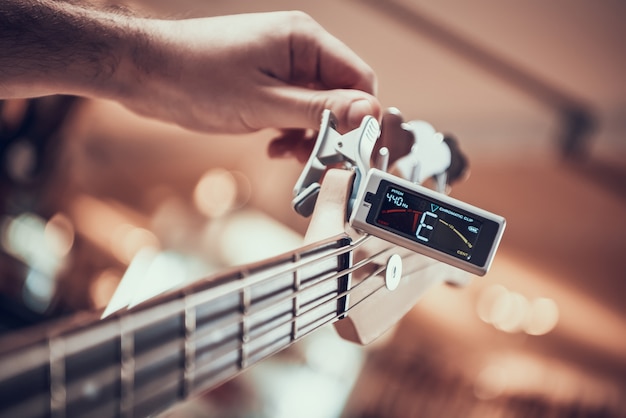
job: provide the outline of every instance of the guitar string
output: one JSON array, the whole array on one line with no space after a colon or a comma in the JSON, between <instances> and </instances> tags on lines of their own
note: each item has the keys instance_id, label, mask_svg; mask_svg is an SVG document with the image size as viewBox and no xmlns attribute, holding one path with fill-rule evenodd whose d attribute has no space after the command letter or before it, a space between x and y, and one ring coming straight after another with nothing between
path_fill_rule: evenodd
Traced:
<instances>
[{"instance_id":1,"label":"guitar string","mask_svg":"<svg viewBox=\"0 0 626 418\"><path fill-rule=\"evenodd\" d=\"M235 281L237 286L233 292L242 291L245 286L259 283L264 280L270 280L280 274L288 274L313 264L322 262L328 259L336 258L348 252L352 252L369 240L370 236L366 235L350 243L334 250L320 254L314 254L319 250L338 243L340 239L333 241L324 242L317 247L310 246L297 253L298 249L292 253L297 254L313 254L310 259L288 269L283 270L266 277L262 275L260 280L252 281L247 277ZM193 308L216 298L215 294L220 292L222 285L216 288L202 288L206 281L201 281L183 289L175 290L171 293L162 297L164 304L182 298L194 297L208 290L206 298L196 298L195 303L186 303L186 308ZM134 325L133 316L146 311L139 306L139 309L131 309L121 312L114 316L109 317L111 321L102 322L94 315L93 324L112 322L118 322L124 318L127 331L134 333L150 324L139 327ZM58 332L48 329L41 334L42 342L47 341L52 334L56 338L69 338L74 331L72 327L64 331ZM119 338L118 327L105 326L102 330L106 335L98 339L101 343ZM48 360L48 355L42 351L42 355L29 356L29 364L32 369L47 364ZM88 327L89 323L84 322L81 327ZM62 326L64 324L58 324L54 327ZM183 313L177 310L175 314ZM191 288L193 293L188 293ZM218 292L211 292L216 289ZM36 347L31 344L31 348Z\"/></svg>"},{"instance_id":2,"label":"guitar string","mask_svg":"<svg viewBox=\"0 0 626 418\"><path fill-rule=\"evenodd\" d=\"M295 322L311 311L335 304L340 300L348 296L356 289L376 274L378 270L350 289L332 296L329 300L327 296L333 293L319 296L312 302L317 304L307 307L307 310L298 315L293 315L289 319L273 324L269 330L255 335L249 343L242 343L235 348L210 349L210 347L234 341L240 342L241 338L239 326L253 315L258 315L264 311L294 300L304 292L325 284L347 274L349 270L354 272L355 268L343 270L324 279L305 289L282 298L277 302L265 306L248 315L242 314L228 321L224 321L217 327L212 327L205 332L197 332L192 338L196 342L214 334L222 339L201 346L195 345L195 353L208 351L212 354L206 358L204 362L199 363L215 362L241 349L241 346L250 346L254 341L258 341L281 327L285 327ZM265 321L267 325L279 317L292 314L293 310L289 309L276 316ZM151 352L147 352L140 356L145 363L151 363L145 356L150 356ZM223 335L226 331L236 329L238 333L230 335ZM334 315L338 318L345 314L346 310L339 315ZM358 267L366 265L360 262ZM369 295L365 295L362 299L366 299Z\"/></svg>"},{"instance_id":3,"label":"guitar string","mask_svg":"<svg viewBox=\"0 0 626 418\"><path fill-rule=\"evenodd\" d=\"M228 321L224 321L217 327L212 327L205 332L197 331L192 338L197 341L213 334L219 335L233 326L243 324L244 320L254 315L258 315L277 306L290 302L315 288L319 287L368 265L384 254L396 248L394 246L390 246L362 260L350 267L330 275L308 286L272 302L247 314L242 314ZM384 270L386 266L380 266L349 289L321 302L327 295L318 296L315 300L309 303L307 310L298 315L294 315L287 320L277 324L267 331L254 336L255 341L260 339L279 328L291 324L308 313L331 303L335 303L346 297L353 296L353 292L365 285ZM384 287L384 283L371 292L362 296L361 300L351 302L348 310L338 313L334 319L344 316L374 293ZM222 350L222 352L214 351L211 360L215 361L235 350ZM212 345L216 345L224 341L216 341L202 347L195 346L196 352L205 350ZM406 273L407 276L426 268L438 262L432 262L412 271ZM278 317L290 314L292 310L287 310L272 318L268 318L265 323L269 323ZM150 351L140 356L147 363L144 356L150 356ZM416 254L412 253L404 257L405 261ZM316 306L310 304L318 302ZM237 334L238 340L242 337Z\"/></svg>"},{"instance_id":4,"label":"guitar string","mask_svg":"<svg viewBox=\"0 0 626 418\"><path fill-rule=\"evenodd\" d=\"M290 338L290 341L275 348L265 355L255 359L254 361L244 367L237 366L238 371L230 376L226 380L232 378L240 372L246 369L251 365L263 360L279 351L288 347L321 327L334 322L348 313L352 309L364 301L372 294L384 287L384 284L374 290L370 294L363 295L361 299L357 301L352 301L349 308L338 315L335 308L332 316L326 315L316 318L311 323L316 325L303 332L302 332L293 340L290 333L284 336ZM271 329L254 337L257 341L266 336L278 328L287 326L302 318L302 316L316 309L321 309L327 306L334 305L340 300L350 295L354 290L363 285L382 271L385 267L380 267L368 275L363 280L347 291L341 292L311 307L305 312L299 315L295 315L286 321L283 321L279 324L274 324ZM253 342L245 343L240 340L241 335L237 334L233 342L237 343L237 348L225 347L212 351L210 356L199 362L196 360L195 380L202 377L202 369L211 364L218 363L227 356L237 353L245 347L250 345ZM307 288L308 291L315 286L319 286L332 280L348 274L348 269L351 272L367 265L392 247L383 250L363 260L347 269L345 269ZM135 358L136 363L140 361L145 364L149 365L159 360L161 356L151 359L151 354L159 354L160 346ZM237 325L243 323L245 315L241 315L236 320L217 328L212 328L208 334L221 331L233 325ZM100 381L98 386L103 388L115 381L110 378L105 381ZM223 344L231 341L229 337L214 344L213 345ZM81 399L68 399L67 407ZM192 338L196 340L206 335L195 334ZM283 301L288 301L297 297L295 294L288 298L283 298ZM134 389L135 394L143 389L138 387ZM204 348L196 346L196 353ZM262 351L267 345L259 348L256 352ZM212 371L219 375L221 369ZM324 295L316 299L317 302L324 298ZM262 310L258 310L252 314L257 314ZM276 342L272 341L268 345L270 346ZM211 386L201 389L208 390ZM96 383L90 380L90 385ZM226 368L231 364L226 363ZM268 309L268 306L261 309Z\"/></svg>"},{"instance_id":5,"label":"guitar string","mask_svg":"<svg viewBox=\"0 0 626 418\"><path fill-rule=\"evenodd\" d=\"M235 362L237 370L223 379L208 386L196 386L196 382L204 377L200 373L194 373L193 389L191 393L196 393L208 390L238 375L250 366L263 360L290 346L306 336L325 326L333 323L343 317L385 286L383 281L380 286L377 286L368 293L363 295L360 300L351 300L349 307L345 311L327 315L317 318L307 325L306 331L299 334L293 339L290 332L281 338L291 338L288 342L273 348L271 346L281 339L280 337L258 349L256 353L270 347L270 351L259 357L255 358L249 364L241 365ZM311 311L335 304L340 300L353 294L356 289L368 282L385 270L385 266L380 266L371 272L357 284L344 292L340 292L328 299L310 308L304 313L292 316L289 320L276 324L270 329L265 332L268 333L295 322ZM214 350L205 361L196 362L196 372L200 371L211 363L217 363L227 356L240 351L250 344L239 341L240 335L236 337L237 349L231 348ZM348 270L352 272L375 262L376 258L395 248L391 246L360 261L354 265L335 274L335 279L347 274ZM405 278L410 280L410 276L438 263L435 261L419 266L404 274ZM209 367L210 378L219 375L223 369L214 370L212 374ZM328 281L333 280L332 276L314 285L319 286ZM244 315L242 315L232 324L238 324L243 321ZM68 402L67 407L81 399L73 399ZM405 261L415 256L415 254L410 254L404 258ZM135 387L133 391L138 392L142 387ZM196 351L201 351L203 347L196 347ZM226 368L233 365L226 363ZM298 297L294 294L290 299ZM196 335L192 338L196 339L200 337ZM146 357L140 356L144 362ZM143 355L149 355L149 351ZM99 387L105 387L105 383Z\"/></svg>"},{"instance_id":6,"label":"guitar string","mask_svg":"<svg viewBox=\"0 0 626 418\"><path fill-rule=\"evenodd\" d=\"M336 280L346 275L354 272L372 263L377 259L394 250L397 247L389 246L352 265L351 267L335 272L328 276L307 285L298 290L271 302L259 307L255 307L253 311L246 316L259 315L280 305L290 302L317 287L321 287L331 281ZM381 264L378 268L345 292L341 293L337 299L352 295L350 294L366 284L368 279L378 275L387 268ZM241 322L240 317L236 320L226 321L222 322L218 328L212 328L206 333L200 336L205 336L211 333L221 331ZM404 261L417 254L411 253L403 258ZM318 306L313 306L307 310L315 309ZM315 298L318 300L324 297L324 295ZM412 274L415 272L410 272L406 274ZM428 263L424 268L429 267ZM364 298L371 296L367 295ZM437 262L431 263L436 264Z\"/></svg>"},{"instance_id":7,"label":"guitar string","mask_svg":"<svg viewBox=\"0 0 626 418\"><path fill-rule=\"evenodd\" d=\"M350 267L333 273L304 286L297 291L291 293L269 303L255 307L253 312L246 315L245 314L235 320L225 321L221 323L219 327L210 329L205 333L197 335L196 338L201 338L212 333L218 333L233 326L242 322L242 318L246 316L259 315L266 311L273 309L282 304L287 305L288 302L292 302L306 292L310 292L316 288L321 287L334 280L339 279L364 267L372 262L377 258L394 249L389 247L354 264ZM350 295L350 293L365 285L366 280L380 273L385 267L381 267L352 287L342 294L338 299ZM326 295L321 295L311 302L311 303L324 297ZM308 309L304 314L310 310L318 307L314 306ZM287 311L282 314L287 314Z\"/></svg>"},{"instance_id":8,"label":"guitar string","mask_svg":"<svg viewBox=\"0 0 626 418\"><path fill-rule=\"evenodd\" d=\"M195 388L191 393L199 393L207 391L220 384L225 380L229 380L240 374L249 367L264 360L285 349L291 346L310 334L321 328L337 321L366 300L368 297L382 289L386 285L382 284L377 287L358 301L351 303L349 308L344 312L325 318L318 319L317 324L306 331L299 335L297 339L291 339L289 342L274 349L262 356L255 359L252 363L248 364L244 367L238 367L237 371L230 375L226 379L220 380L208 385ZM406 272L406 279L411 278L409 277L438 263L434 261ZM333 303L351 294L349 290L338 294L331 299L321 303L316 308ZM210 358L214 361L237 352L242 348L238 347L234 350L221 350L218 356ZM365 278L362 283L376 276L383 269L376 269L376 271ZM283 326L292 323L298 319L298 317L293 317L280 326ZM214 374L219 375L221 370L216 370ZM196 368L201 370L203 366ZM412 255L405 257L409 259ZM209 364L204 364L205 368Z\"/></svg>"},{"instance_id":9,"label":"guitar string","mask_svg":"<svg viewBox=\"0 0 626 418\"><path fill-rule=\"evenodd\" d=\"M279 327L291 324L301 318L309 312L337 302L342 299L351 295L356 290L385 270L385 266L379 266L377 269L370 273L358 283L346 291L338 293L329 299L309 308L304 312L298 315L295 315L287 321L275 326L268 331L255 336L256 341L272 332ZM305 332L298 334L296 339L292 339L289 343L274 350L265 356L255 360L255 363L264 359L287 347L316 330L343 317L373 294L381 289L384 285L384 283L374 289L370 293L363 295L361 299L356 301L351 301L348 309L340 313L336 313L329 318L322 317L315 320L311 323L319 322L322 318L324 321L319 323ZM328 282L367 266L386 253L394 249L394 246L390 246L356 263L349 268L344 269L297 292L287 297L283 298L279 303L295 299L305 291L309 291L317 286L321 286ZM241 349L239 346L236 350L222 350L224 353L214 352L215 355L210 358L212 362L216 361L225 356ZM434 262L405 273L406 278L413 274L429 267L438 262ZM358 248L370 238L367 236L351 244L351 248ZM269 304L261 309L255 311L253 314L257 314L263 310L273 308L276 304ZM245 315L239 317L237 321L233 321L230 325L240 324L244 322ZM405 261L417 254L412 253L402 259ZM201 335L196 334L193 338L197 340ZM317 302L325 296L321 296L316 299ZM251 343L242 343L241 346L246 345ZM209 334L215 332L210 330ZM222 329L228 326L223 325Z\"/></svg>"},{"instance_id":10,"label":"guitar string","mask_svg":"<svg viewBox=\"0 0 626 418\"><path fill-rule=\"evenodd\" d=\"M292 261L292 266L272 273L268 277L266 272L262 271L257 275L253 268L247 271L243 265L238 268L244 267L244 270L239 271L247 275L216 287L211 287L215 278L211 277L192 284L185 288L179 289L184 296L194 299L193 303L188 303L187 307L194 307L218 298L227 294L232 294L242 292L246 288L274 279L281 275L290 274L316 263L332 259L337 257L354 251L366 243L372 237L366 234L355 241L351 242L322 255L310 255L329 246L339 243L342 238L327 242L311 250L295 251L290 254L290 259L298 258L298 262ZM205 297L200 297L203 292L207 293ZM208 287L202 288L208 284Z\"/></svg>"},{"instance_id":11,"label":"guitar string","mask_svg":"<svg viewBox=\"0 0 626 418\"><path fill-rule=\"evenodd\" d=\"M374 278L386 268L383 266L372 272L356 285L350 289L346 291L338 293L329 299L323 301L312 307L306 312L299 315L294 315L287 320L275 325L268 331L255 336L254 339L259 340L279 328L293 323L314 309L318 309L328 305L333 304L346 297L351 296L352 292L360 286L365 286L366 282ZM350 307L346 310L336 314L322 324L313 328L302 334L299 334L296 339L291 341L289 344L297 341L325 324L331 323L347 315L359 305L367 300L372 295L377 292L385 286L384 281L370 292L362 296L360 300L350 302ZM236 349L220 350L212 352L216 355L210 357L211 362L216 360L240 350L241 346L250 345L252 342L242 342L238 339L240 345ZM438 263L434 260L433 262L425 264L405 273L406 279L410 276ZM231 321L229 326L243 323L244 317L243 315L235 321ZM409 254L404 260L413 257L414 254ZM368 261L372 261L375 257L368 257ZM282 314L285 315L290 313L288 311ZM288 344L279 348L286 348ZM215 332L212 329L208 334ZM227 328L227 326L223 326L221 329ZM284 337L291 336L286 334ZM323 296L317 300L323 299ZM341 272L345 275L347 273Z\"/></svg>"}]
</instances>

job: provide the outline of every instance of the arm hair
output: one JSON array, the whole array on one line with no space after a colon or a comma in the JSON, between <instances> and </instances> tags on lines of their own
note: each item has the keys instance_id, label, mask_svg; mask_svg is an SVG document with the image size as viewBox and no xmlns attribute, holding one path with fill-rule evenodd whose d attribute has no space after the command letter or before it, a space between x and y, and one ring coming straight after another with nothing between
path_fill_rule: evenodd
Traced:
<instances>
[{"instance_id":1,"label":"arm hair","mask_svg":"<svg viewBox=\"0 0 626 418\"><path fill-rule=\"evenodd\" d=\"M92 9L75 2L48 0L1 0L0 8L0 98L29 97L60 93L93 96L114 96L121 87L118 78L120 67L137 59L142 45L147 45L149 36L141 29L141 20L125 13Z\"/></svg>"}]
</instances>

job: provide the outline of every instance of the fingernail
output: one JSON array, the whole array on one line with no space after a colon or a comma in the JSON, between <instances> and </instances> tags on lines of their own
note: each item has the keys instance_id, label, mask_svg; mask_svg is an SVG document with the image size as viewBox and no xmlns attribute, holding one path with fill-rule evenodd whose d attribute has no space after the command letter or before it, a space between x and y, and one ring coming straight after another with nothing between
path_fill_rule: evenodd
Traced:
<instances>
[{"instance_id":1,"label":"fingernail","mask_svg":"<svg viewBox=\"0 0 626 418\"><path fill-rule=\"evenodd\" d=\"M359 126L363 118L364 117L372 114L373 110L373 106L369 101L365 99L361 99L352 103L348 111L347 118L351 130Z\"/></svg>"}]
</instances>

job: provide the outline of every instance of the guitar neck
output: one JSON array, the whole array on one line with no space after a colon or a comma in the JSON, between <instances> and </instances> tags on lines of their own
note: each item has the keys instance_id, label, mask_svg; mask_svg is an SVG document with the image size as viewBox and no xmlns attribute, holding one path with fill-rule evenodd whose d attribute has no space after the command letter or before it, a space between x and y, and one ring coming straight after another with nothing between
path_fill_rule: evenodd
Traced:
<instances>
[{"instance_id":1,"label":"guitar neck","mask_svg":"<svg viewBox=\"0 0 626 418\"><path fill-rule=\"evenodd\" d=\"M346 234L290 252L262 263L251 265L219 275L149 301L131 310L100 320L97 313L74 317L42 332L31 332L27 335L0 339L0 417L81 416L145 416L163 410L177 401L219 385L248 367L281 350L323 325L336 321L346 313L352 258L352 244Z\"/></svg>"}]
</instances>

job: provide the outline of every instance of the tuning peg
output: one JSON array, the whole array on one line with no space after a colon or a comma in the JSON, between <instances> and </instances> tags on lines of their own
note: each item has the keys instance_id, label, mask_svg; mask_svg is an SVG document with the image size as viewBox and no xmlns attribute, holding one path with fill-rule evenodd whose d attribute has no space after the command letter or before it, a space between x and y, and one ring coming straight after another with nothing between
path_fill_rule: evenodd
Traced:
<instances>
[{"instance_id":1,"label":"tuning peg","mask_svg":"<svg viewBox=\"0 0 626 418\"><path fill-rule=\"evenodd\" d=\"M377 154L377 158L376 160L375 167L381 170L382 171L388 171L389 163L389 150L387 147L384 147L380 148Z\"/></svg>"},{"instance_id":2,"label":"tuning peg","mask_svg":"<svg viewBox=\"0 0 626 418\"><path fill-rule=\"evenodd\" d=\"M388 166L393 165L399 159L409 154L414 143L414 136L410 130L405 129L403 116L398 109L393 107L385 110L381 122L381 134L376 145L377 149L387 148L389 155Z\"/></svg>"},{"instance_id":3,"label":"tuning peg","mask_svg":"<svg viewBox=\"0 0 626 418\"><path fill-rule=\"evenodd\" d=\"M457 140L452 135L445 135L443 140L447 145L451 152L451 161L450 166L446 172L447 177L446 181L449 186L458 181L465 181L469 176L469 172L470 172L468 160L466 156L460 148Z\"/></svg>"},{"instance_id":4,"label":"tuning peg","mask_svg":"<svg viewBox=\"0 0 626 418\"><path fill-rule=\"evenodd\" d=\"M444 173L450 167L451 159L451 151L447 144L444 140L444 136L436 131L429 123L423 121L415 120L403 124L403 128L410 132L414 140L413 145L409 154L399 159L396 163L396 168L401 176L415 183L420 184L430 177Z\"/></svg>"},{"instance_id":5,"label":"tuning peg","mask_svg":"<svg viewBox=\"0 0 626 418\"><path fill-rule=\"evenodd\" d=\"M412 182L416 184L421 184L420 171L421 165L419 161L417 160L413 160L411 165L410 174L407 178Z\"/></svg>"},{"instance_id":6,"label":"tuning peg","mask_svg":"<svg viewBox=\"0 0 626 418\"><path fill-rule=\"evenodd\" d=\"M435 181L435 188L438 192L443 193L448 193L448 177L447 172L443 172L443 173L436 174L434 177Z\"/></svg>"}]
</instances>

